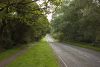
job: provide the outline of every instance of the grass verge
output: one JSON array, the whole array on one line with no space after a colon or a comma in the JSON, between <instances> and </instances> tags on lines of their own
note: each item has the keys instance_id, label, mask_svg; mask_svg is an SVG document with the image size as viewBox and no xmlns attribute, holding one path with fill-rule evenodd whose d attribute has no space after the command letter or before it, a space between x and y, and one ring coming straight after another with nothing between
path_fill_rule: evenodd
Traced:
<instances>
[{"instance_id":1,"label":"grass verge","mask_svg":"<svg viewBox=\"0 0 100 67\"><path fill-rule=\"evenodd\" d=\"M65 43L77 46L84 48L85 48L93 50L100 52L100 47L96 46L94 46L91 44L79 42L77 42L68 41Z\"/></svg>"},{"instance_id":2,"label":"grass verge","mask_svg":"<svg viewBox=\"0 0 100 67\"><path fill-rule=\"evenodd\" d=\"M59 67L59 66L56 59L55 55L53 53L52 49L48 44L46 41L41 40L41 41L35 44L31 45L31 46L26 52L26 53L18 57L15 61L8 65L6 66L9 67Z\"/></svg>"}]
</instances>

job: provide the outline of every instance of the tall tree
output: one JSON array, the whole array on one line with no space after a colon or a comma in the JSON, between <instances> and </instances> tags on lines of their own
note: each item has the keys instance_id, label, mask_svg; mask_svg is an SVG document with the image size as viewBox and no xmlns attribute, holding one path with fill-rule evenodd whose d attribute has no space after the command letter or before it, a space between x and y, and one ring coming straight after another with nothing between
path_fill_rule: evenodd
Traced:
<instances>
[{"instance_id":1,"label":"tall tree","mask_svg":"<svg viewBox=\"0 0 100 67\"><path fill-rule=\"evenodd\" d=\"M100 7L99 3L100 4L99 0L69 0L71 1L65 0L61 6L58 10L59 11L61 11L54 14L54 16L55 16L53 20L52 21L52 25L53 29L57 32L55 33L59 33L60 32L61 33L60 38L62 40L75 40L89 42L96 42L100 40L100 29L99 31L100 27L100 18L99 20L100 14L99 15L100 11ZM57 30L59 31L56 31Z\"/></svg>"},{"instance_id":2,"label":"tall tree","mask_svg":"<svg viewBox=\"0 0 100 67\"><path fill-rule=\"evenodd\" d=\"M49 24L47 19L43 13L43 11L38 5L36 2L36 0L32 1L33 0L3 0L5 1L0 1L0 47L3 48L11 48L16 46L20 46L19 44L27 43L32 42L38 40L40 40L45 34L46 36L47 31L49 30ZM47 25L48 27L46 27ZM43 19L40 19L41 18Z\"/></svg>"}]
</instances>

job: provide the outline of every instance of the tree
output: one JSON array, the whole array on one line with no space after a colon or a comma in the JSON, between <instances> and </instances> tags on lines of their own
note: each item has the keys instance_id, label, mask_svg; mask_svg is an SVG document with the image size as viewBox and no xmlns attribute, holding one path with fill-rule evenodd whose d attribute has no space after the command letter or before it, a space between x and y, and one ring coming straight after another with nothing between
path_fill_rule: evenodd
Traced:
<instances>
[{"instance_id":1,"label":"tree","mask_svg":"<svg viewBox=\"0 0 100 67\"><path fill-rule=\"evenodd\" d=\"M47 19L43 13L43 9L42 11L41 8L37 5L36 0L32 1L30 0L3 0L5 1L0 1L0 47L3 48L7 49L10 48L17 46L20 46L25 43L25 44L28 43L33 42L37 40L39 40L44 36L46 35L47 31L49 31L49 24Z\"/></svg>"},{"instance_id":2,"label":"tree","mask_svg":"<svg viewBox=\"0 0 100 67\"><path fill-rule=\"evenodd\" d=\"M97 42L98 41L99 43L100 39L99 37L100 35L99 36L100 31L99 33L100 25L99 27L100 23L100 18L99 20L100 14L99 16L100 11L100 7L99 3L100 4L98 0L93 1L95 0L73 0L71 1L64 1L63 3L57 11L58 11L60 12L56 12L54 15L54 19L52 21L53 32L57 34L57 33L61 33L60 38L58 39L63 40L72 40L81 41L93 43L93 42Z\"/></svg>"}]
</instances>

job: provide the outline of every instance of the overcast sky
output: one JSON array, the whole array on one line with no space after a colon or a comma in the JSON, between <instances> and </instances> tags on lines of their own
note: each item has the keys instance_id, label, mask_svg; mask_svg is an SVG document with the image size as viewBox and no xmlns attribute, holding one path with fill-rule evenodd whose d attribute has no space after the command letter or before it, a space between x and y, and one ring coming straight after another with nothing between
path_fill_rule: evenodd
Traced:
<instances>
[{"instance_id":1,"label":"overcast sky","mask_svg":"<svg viewBox=\"0 0 100 67\"><path fill-rule=\"evenodd\" d=\"M47 15L47 17L49 21L50 22L52 18L52 13L51 13ZM38 3L36 4L41 4L45 1L41 0L36 2ZM52 11L52 9L48 9L51 11Z\"/></svg>"}]
</instances>

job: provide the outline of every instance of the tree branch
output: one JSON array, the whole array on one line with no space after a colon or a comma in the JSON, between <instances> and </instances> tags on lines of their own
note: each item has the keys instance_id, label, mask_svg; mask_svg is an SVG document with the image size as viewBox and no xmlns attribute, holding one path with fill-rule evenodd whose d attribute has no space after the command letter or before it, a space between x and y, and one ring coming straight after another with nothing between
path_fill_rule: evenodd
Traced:
<instances>
[{"instance_id":1,"label":"tree branch","mask_svg":"<svg viewBox=\"0 0 100 67\"><path fill-rule=\"evenodd\" d=\"M5 6L1 8L0 7L0 11L2 11L6 8L10 6L15 5L16 3L12 3L10 4ZM18 3L16 4L21 4L23 5L35 2L38 0L33 0L35 1L32 1L24 3L20 2Z\"/></svg>"}]
</instances>

